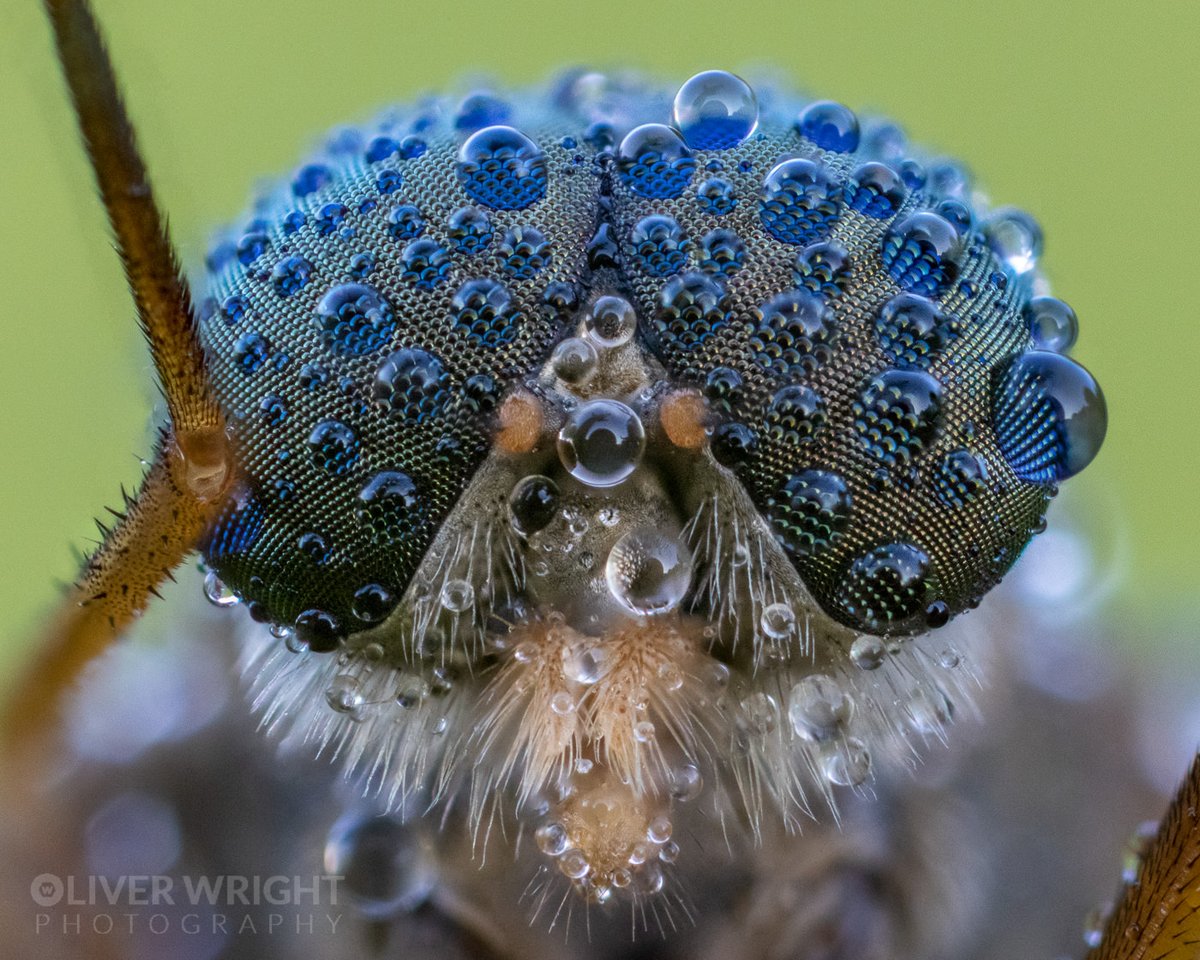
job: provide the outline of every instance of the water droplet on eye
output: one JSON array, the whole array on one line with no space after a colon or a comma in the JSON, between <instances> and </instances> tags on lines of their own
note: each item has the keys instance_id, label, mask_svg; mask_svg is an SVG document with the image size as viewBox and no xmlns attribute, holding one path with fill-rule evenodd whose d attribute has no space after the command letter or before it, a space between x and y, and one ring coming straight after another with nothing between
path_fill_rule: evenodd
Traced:
<instances>
[{"instance_id":1,"label":"water droplet on eye","mask_svg":"<svg viewBox=\"0 0 1200 960\"><path fill-rule=\"evenodd\" d=\"M833 745L824 753L821 762L823 773L832 784L843 786L858 786L865 782L870 772L871 765L870 754L862 740L852 737L847 737L844 742Z\"/></svg>"},{"instance_id":2,"label":"water droplet on eye","mask_svg":"<svg viewBox=\"0 0 1200 960\"><path fill-rule=\"evenodd\" d=\"M432 290L445 281L450 271L452 264L449 254L438 242L427 238L413 241L404 248L401 256L403 269L401 275L403 280L419 290Z\"/></svg>"},{"instance_id":3,"label":"water droplet on eye","mask_svg":"<svg viewBox=\"0 0 1200 960\"><path fill-rule=\"evenodd\" d=\"M559 506L559 488L549 477L536 475L523 478L514 487L509 499L510 520L515 530L520 534L527 537L545 528L556 516Z\"/></svg>"},{"instance_id":4,"label":"water droplet on eye","mask_svg":"<svg viewBox=\"0 0 1200 960\"><path fill-rule=\"evenodd\" d=\"M389 342L396 325L391 305L378 291L367 285L355 283L336 284L320 300L316 309L316 326L327 348L336 356L358 356L381 349Z\"/></svg>"},{"instance_id":5,"label":"water droplet on eye","mask_svg":"<svg viewBox=\"0 0 1200 960\"><path fill-rule=\"evenodd\" d=\"M506 102L491 94L483 92L469 94L461 103L454 118L454 127L461 131L474 131L489 126L509 123L511 117L512 109Z\"/></svg>"},{"instance_id":6,"label":"water droplet on eye","mask_svg":"<svg viewBox=\"0 0 1200 960\"><path fill-rule=\"evenodd\" d=\"M1087 466L1099 451L1107 430L1106 404L1099 386L1087 370L1072 360L1057 353L1032 350L1013 359L1004 371L993 397L993 413L998 444L1005 459L1019 477L1030 483L1051 484L1069 478Z\"/></svg>"},{"instance_id":7,"label":"water droplet on eye","mask_svg":"<svg viewBox=\"0 0 1200 960\"><path fill-rule=\"evenodd\" d=\"M493 233L490 221L486 214L473 207L464 207L456 211L450 216L447 226L447 235L453 245L460 251L468 255L476 254L486 247L492 237Z\"/></svg>"},{"instance_id":8,"label":"water droplet on eye","mask_svg":"<svg viewBox=\"0 0 1200 960\"><path fill-rule=\"evenodd\" d=\"M883 163L869 162L859 167L851 174L847 189L847 203L853 209L872 219L889 219L899 210L908 194L908 187L897 173Z\"/></svg>"},{"instance_id":9,"label":"water droplet on eye","mask_svg":"<svg viewBox=\"0 0 1200 960\"><path fill-rule=\"evenodd\" d=\"M1021 210L1006 208L995 212L984 226L983 231L989 245L1004 262L1019 276L1033 270L1041 254L1043 242L1043 236L1039 224L1028 214Z\"/></svg>"},{"instance_id":10,"label":"water droplet on eye","mask_svg":"<svg viewBox=\"0 0 1200 960\"><path fill-rule=\"evenodd\" d=\"M541 199L547 188L547 174L544 155L534 142L511 126L495 125L480 129L465 141L459 151L457 172L464 189L473 200L495 209L522 209Z\"/></svg>"},{"instance_id":11,"label":"water droplet on eye","mask_svg":"<svg viewBox=\"0 0 1200 960\"><path fill-rule=\"evenodd\" d=\"M852 662L859 668L865 670L875 670L882 664L887 652L885 644L879 638L871 636L861 636L852 643L849 653Z\"/></svg>"},{"instance_id":12,"label":"water droplet on eye","mask_svg":"<svg viewBox=\"0 0 1200 960\"><path fill-rule=\"evenodd\" d=\"M797 735L804 739L815 742L823 742L832 739L850 718L853 710L853 702L838 683L830 677L818 674L807 677L794 686L789 697L788 714L792 726Z\"/></svg>"},{"instance_id":13,"label":"water droplet on eye","mask_svg":"<svg viewBox=\"0 0 1200 960\"><path fill-rule=\"evenodd\" d=\"M914 544L899 542L880 546L855 559L848 568L835 592L835 602L853 623L872 631L885 631L903 622L924 608L930 565L928 556Z\"/></svg>"},{"instance_id":14,"label":"water droplet on eye","mask_svg":"<svg viewBox=\"0 0 1200 960\"><path fill-rule=\"evenodd\" d=\"M270 355L270 346L267 340L259 334L254 332L248 332L239 337L234 346L233 358L243 372L251 374L257 372L266 362Z\"/></svg>"},{"instance_id":15,"label":"water droplet on eye","mask_svg":"<svg viewBox=\"0 0 1200 960\"><path fill-rule=\"evenodd\" d=\"M249 266L269 248L270 242L268 235L260 231L253 231L242 236L239 241L236 248L236 254L240 263L245 266Z\"/></svg>"},{"instance_id":16,"label":"water droplet on eye","mask_svg":"<svg viewBox=\"0 0 1200 960\"><path fill-rule=\"evenodd\" d=\"M686 763L671 769L669 788L671 798L678 802L688 802L698 797L703 788L703 780L697 765Z\"/></svg>"},{"instance_id":17,"label":"water droplet on eye","mask_svg":"<svg viewBox=\"0 0 1200 960\"><path fill-rule=\"evenodd\" d=\"M972 502L985 491L988 474L986 462L968 450L961 449L950 451L941 461L934 476L934 486L940 500L953 507L961 508Z\"/></svg>"},{"instance_id":18,"label":"water droplet on eye","mask_svg":"<svg viewBox=\"0 0 1200 960\"><path fill-rule=\"evenodd\" d=\"M719 228L705 235L700 242L700 269L707 273L728 277L733 275L743 268L746 256L746 249L738 235L731 230Z\"/></svg>"},{"instance_id":19,"label":"water droplet on eye","mask_svg":"<svg viewBox=\"0 0 1200 960\"><path fill-rule=\"evenodd\" d=\"M875 320L875 332L882 350L891 362L900 366L924 368L935 359L951 338L949 321L935 303L923 296L904 292L886 303Z\"/></svg>"},{"instance_id":20,"label":"water droplet on eye","mask_svg":"<svg viewBox=\"0 0 1200 960\"><path fill-rule=\"evenodd\" d=\"M858 120L854 113L842 104L832 101L818 101L805 108L801 113L795 128L801 135L821 148L832 152L849 153L857 149L860 137Z\"/></svg>"},{"instance_id":21,"label":"water droplet on eye","mask_svg":"<svg viewBox=\"0 0 1200 960\"><path fill-rule=\"evenodd\" d=\"M220 579L214 570L210 570L205 574L203 587L205 596L209 602L218 607L225 608L235 606L240 602L238 597Z\"/></svg>"},{"instance_id":22,"label":"water droplet on eye","mask_svg":"<svg viewBox=\"0 0 1200 960\"><path fill-rule=\"evenodd\" d=\"M568 847L568 835L564 826L557 822L549 822L538 827L535 832L535 842L542 853L552 857L558 857L565 853Z\"/></svg>"},{"instance_id":23,"label":"water droplet on eye","mask_svg":"<svg viewBox=\"0 0 1200 960\"><path fill-rule=\"evenodd\" d=\"M574 409L559 433L557 447L561 463L577 480L591 487L611 487L625 480L639 464L645 447L645 432L641 420L631 408L615 400L598 399L585 402Z\"/></svg>"},{"instance_id":24,"label":"water droplet on eye","mask_svg":"<svg viewBox=\"0 0 1200 960\"><path fill-rule=\"evenodd\" d=\"M854 429L863 448L888 467L909 462L934 439L939 425L941 409L941 387L938 381L922 371L910 369L894 369L885 371L871 380L853 405Z\"/></svg>"},{"instance_id":25,"label":"water droplet on eye","mask_svg":"<svg viewBox=\"0 0 1200 960\"><path fill-rule=\"evenodd\" d=\"M760 626L763 633L769 638L777 640L787 639L795 634L797 627L797 616L791 607L783 603L774 603L766 606L760 616Z\"/></svg>"},{"instance_id":26,"label":"water droplet on eye","mask_svg":"<svg viewBox=\"0 0 1200 960\"><path fill-rule=\"evenodd\" d=\"M392 593L380 584L374 583L368 583L356 590L353 596L351 608L355 617L365 623L375 623L383 620L395 605L396 600Z\"/></svg>"},{"instance_id":27,"label":"water droplet on eye","mask_svg":"<svg viewBox=\"0 0 1200 960\"><path fill-rule=\"evenodd\" d=\"M651 528L637 528L626 533L613 545L605 565L606 582L613 596L635 614L656 614L675 609L683 599L690 585L693 565L691 554L679 540Z\"/></svg>"},{"instance_id":28,"label":"water droplet on eye","mask_svg":"<svg viewBox=\"0 0 1200 960\"><path fill-rule=\"evenodd\" d=\"M636 127L625 136L618 149L617 167L623 182L634 192L649 199L668 199L680 196L690 181L695 169L695 162L678 132L666 125L651 123Z\"/></svg>"},{"instance_id":29,"label":"water droplet on eye","mask_svg":"<svg viewBox=\"0 0 1200 960\"><path fill-rule=\"evenodd\" d=\"M822 240L805 248L797 257L793 274L796 285L814 294L837 298L848 285L853 277L853 265L846 249L837 243Z\"/></svg>"},{"instance_id":30,"label":"water droplet on eye","mask_svg":"<svg viewBox=\"0 0 1200 960\"><path fill-rule=\"evenodd\" d=\"M710 178L700 185L696 195L698 204L704 212L717 216L722 216L731 212L737 206L737 199L732 185L726 180L719 178Z\"/></svg>"},{"instance_id":31,"label":"water droplet on eye","mask_svg":"<svg viewBox=\"0 0 1200 960\"><path fill-rule=\"evenodd\" d=\"M384 470L374 475L360 490L354 511L357 519L370 531L373 542L388 543L397 542L414 531L420 523L420 502L415 483L406 473L393 470Z\"/></svg>"},{"instance_id":32,"label":"water droplet on eye","mask_svg":"<svg viewBox=\"0 0 1200 960\"><path fill-rule=\"evenodd\" d=\"M551 357L551 365L555 375L569 385L580 385L586 383L595 372L598 359L597 350L584 338L572 337L561 342L555 349Z\"/></svg>"},{"instance_id":33,"label":"water droplet on eye","mask_svg":"<svg viewBox=\"0 0 1200 960\"><path fill-rule=\"evenodd\" d=\"M451 300L451 308L455 313L456 328L464 334L473 346L491 349L511 342L517 336L521 314L512 310L512 298L506 287L490 278L468 280L460 287Z\"/></svg>"},{"instance_id":34,"label":"water droplet on eye","mask_svg":"<svg viewBox=\"0 0 1200 960\"><path fill-rule=\"evenodd\" d=\"M958 274L958 266L955 260L961 248L961 240L953 225L937 214L923 211L911 215L891 228L884 237L882 248L882 262L889 275L904 290L930 297L937 297L952 285Z\"/></svg>"},{"instance_id":35,"label":"water droplet on eye","mask_svg":"<svg viewBox=\"0 0 1200 960\"><path fill-rule=\"evenodd\" d=\"M471 584L464 580L455 579L446 581L440 595L440 602L445 609L456 614L462 614L471 608L475 602L475 592Z\"/></svg>"},{"instance_id":36,"label":"water droplet on eye","mask_svg":"<svg viewBox=\"0 0 1200 960\"><path fill-rule=\"evenodd\" d=\"M1078 335L1078 321L1074 310L1063 301L1053 297L1045 296L1032 299L1025 308L1024 315L1029 327L1033 345L1035 349L1064 354L1068 353L1075 343Z\"/></svg>"},{"instance_id":37,"label":"water droplet on eye","mask_svg":"<svg viewBox=\"0 0 1200 960\"><path fill-rule=\"evenodd\" d=\"M440 417L450 397L450 378L438 357L420 349L402 349L387 356L377 369L372 387L372 398L392 417L406 424L415 424Z\"/></svg>"},{"instance_id":38,"label":"water droplet on eye","mask_svg":"<svg viewBox=\"0 0 1200 960\"><path fill-rule=\"evenodd\" d=\"M343 674L335 677L325 692L325 697L328 704L335 712L348 715L354 718L360 717L365 703L361 688L361 682L355 677Z\"/></svg>"},{"instance_id":39,"label":"water droplet on eye","mask_svg":"<svg viewBox=\"0 0 1200 960\"><path fill-rule=\"evenodd\" d=\"M302 257L292 256L280 261L273 269L271 276L271 281L277 293L282 297L292 296L306 286L311 278L313 269L312 263Z\"/></svg>"},{"instance_id":40,"label":"water droplet on eye","mask_svg":"<svg viewBox=\"0 0 1200 960\"><path fill-rule=\"evenodd\" d=\"M369 918L383 920L399 911L416 909L427 897L434 887L434 874L425 862L415 831L392 818L355 812L339 818L329 833L324 850L324 872L343 878L338 890L344 890L362 913Z\"/></svg>"},{"instance_id":41,"label":"water droplet on eye","mask_svg":"<svg viewBox=\"0 0 1200 960\"><path fill-rule=\"evenodd\" d=\"M763 305L750 325L748 344L757 363L778 379L795 379L812 373L830 359L833 353L834 313L827 300L804 289L796 289L779 294Z\"/></svg>"},{"instance_id":42,"label":"water droplet on eye","mask_svg":"<svg viewBox=\"0 0 1200 960\"><path fill-rule=\"evenodd\" d=\"M337 476L345 474L355 466L359 457L360 442L356 433L347 425L337 420L327 420L319 423L309 436L308 443L313 461L320 469Z\"/></svg>"},{"instance_id":43,"label":"water droplet on eye","mask_svg":"<svg viewBox=\"0 0 1200 960\"><path fill-rule=\"evenodd\" d=\"M585 322L588 337L601 348L616 348L628 343L636 331L637 321L636 312L630 303L622 297L612 296L601 296L595 303L589 312Z\"/></svg>"},{"instance_id":44,"label":"water droplet on eye","mask_svg":"<svg viewBox=\"0 0 1200 960\"><path fill-rule=\"evenodd\" d=\"M760 218L767 231L777 239L790 244L805 245L823 239L831 231L839 216L843 191L840 185L833 182L822 165L812 160L797 158L782 161L769 172L763 183L759 208Z\"/></svg>"},{"instance_id":45,"label":"water droplet on eye","mask_svg":"<svg viewBox=\"0 0 1200 960\"><path fill-rule=\"evenodd\" d=\"M341 641L341 628L336 616L318 608L310 608L301 612L296 618L294 623L297 640L303 643L311 652L322 653L332 652L337 649Z\"/></svg>"},{"instance_id":46,"label":"water droplet on eye","mask_svg":"<svg viewBox=\"0 0 1200 960\"><path fill-rule=\"evenodd\" d=\"M504 260L504 270L517 279L528 279L533 277L548 265L552 258L550 245L541 231L531 226L518 226L508 230L499 245L497 252Z\"/></svg>"},{"instance_id":47,"label":"water droplet on eye","mask_svg":"<svg viewBox=\"0 0 1200 960\"><path fill-rule=\"evenodd\" d=\"M328 185L333 179L333 172L326 166L319 164L310 164L299 169L293 178L292 189L294 194L298 199L318 191Z\"/></svg>"},{"instance_id":48,"label":"water droplet on eye","mask_svg":"<svg viewBox=\"0 0 1200 960\"><path fill-rule=\"evenodd\" d=\"M655 214L642 219L635 224L630 233L630 247L633 260L650 276L665 277L679 272L685 268L692 245L674 218L659 214Z\"/></svg>"},{"instance_id":49,"label":"water droplet on eye","mask_svg":"<svg viewBox=\"0 0 1200 960\"><path fill-rule=\"evenodd\" d=\"M824 401L810 388L803 385L790 385L779 390L773 397L766 416L766 437L774 442L792 446L811 443L823 428L827 419Z\"/></svg>"},{"instance_id":50,"label":"water droplet on eye","mask_svg":"<svg viewBox=\"0 0 1200 960\"><path fill-rule=\"evenodd\" d=\"M697 74L684 83L675 96L672 115L674 123L690 148L704 150L722 150L737 146L752 134L757 125L758 115L757 99L751 87L739 77L726 71L712 70Z\"/></svg>"},{"instance_id":51,"label":"water droplet on eye","mask_svg":"<svg viewBox=\"0 0 1200 960\"><path fill-rule=\"evenodd\" d=\"M830 546L839 540L849 521L853 499L844 480L838 474L821 470L805 470L789 478L777 494L767 500L767 514L775 537L792 557L809 557Z\"/></svg>"}]
</instances>

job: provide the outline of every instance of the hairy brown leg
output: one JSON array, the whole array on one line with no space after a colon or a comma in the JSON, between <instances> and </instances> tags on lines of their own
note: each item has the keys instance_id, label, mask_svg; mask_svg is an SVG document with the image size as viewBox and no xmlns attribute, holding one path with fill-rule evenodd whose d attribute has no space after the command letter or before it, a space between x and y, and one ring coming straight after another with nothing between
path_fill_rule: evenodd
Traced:
<instances>
[{"instance_id":1,"label":"hairy brown leg","mask_svg":"<svg viewBox=\"0 0 1200 960\"><path fill-rule=\"evenodd\" d=\"M1108 921L1101 944L1088 955L1088 960L1193 960L1200 955L1200 759L1198 755L1165 816L1135 882L1126 887L1123 897Z\"/></svg>"},{"instance_id":2,"label":"hairy brown leg","mask_svg":"<svg viewBox=\"0 0 1200 960\"><path fill-rule=\"evenodd\" d=\"M22 677L4 715L3 740L11 749L32 748L53 725L60 702L88 662L106 649L147 604L165 578L195 546L231 484L234 471L225 434L224 418L211 389L190 295L147 177L104 45L87 0L45 0L62 68L143 330L150 348L170 417L154 461L137 494L86 565L78 585L70 591L51 621L32 665Z\"/></svg>"}]
</instances>

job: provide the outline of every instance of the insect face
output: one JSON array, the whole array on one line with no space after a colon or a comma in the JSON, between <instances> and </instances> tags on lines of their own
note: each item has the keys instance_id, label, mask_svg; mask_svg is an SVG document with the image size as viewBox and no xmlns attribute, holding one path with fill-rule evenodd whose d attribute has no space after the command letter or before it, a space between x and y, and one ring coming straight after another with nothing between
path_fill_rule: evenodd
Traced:
<instances>
[{"instance_id":1,"label":"insect face","mask_svg":"<svg viewBox=\"0 0 1200 960\"><path fill-rule=\"evenodd\" d=\"M782 106L760 116L753 89L719 70L692 78L674 99L609 82L600 107L577 75L546 95L438 101L343 138L256 204L253 219L213 248L201 329L241 472L240 485L201 545L214 590L228 589L264 624L255 671L273 717L287 714L313 737L338 742L393 795L469 791L478 807L497 790L511 790L515 808L536 818L561 871L593 898L621 889L641 846L669 835L672 783L692 773L742 801L756 822L763 792L786 810L833 783L862 783L875 756L945 722L958 680L933 677L917 636L973 605L1004 574L1038 526L1057 483L1086 466L1104 438L1104 398L1086 370L1060 352L1074 339L1069 307L1036 293L1040 231L1025 214L973 206L965 182L833 103Z\"/></svg>"}]
</instances>

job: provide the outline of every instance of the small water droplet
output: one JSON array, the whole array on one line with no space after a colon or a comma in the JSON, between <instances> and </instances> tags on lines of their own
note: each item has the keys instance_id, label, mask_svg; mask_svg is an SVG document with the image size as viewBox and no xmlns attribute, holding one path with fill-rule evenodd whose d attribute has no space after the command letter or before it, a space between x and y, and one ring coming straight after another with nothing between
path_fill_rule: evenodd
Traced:
<instances>
[{"instance_id":1,"label":"small water droplet","mask_svg":"<svg viewBox=\"0 0 1200 960\"><path fill-rule=\"evenodd\" d=\"M458 579L447 580L443 586L440 596L440 602L445 609L456 614L463 614L475 604L475 592L471 584L464 580Z\"/></svg>"},{"instance_id":2,"label":"small water droplet","mask_svg":"<svg viewBox=\"0 0 1200 960\"><path fill-rule=\"evenodd\" d=\"M1063 301L1053 297L1045 296L1033 298L1025 308L1024 315L1029 327L1033 345L1035 349L1064 354L1068 354L1076 341L1078 334L1078 321L1074 310Z\"/></svg>"},{"instance_id":3,"label":"small water droplet","mask_svg":"<svg viewBox=\"0 0 1200 960\"><path fill-rule=\"evenodd\" d=\"M858 668L865 670L875 670L882 664L887 652L884 642L876 636L861 636L852 643L849 653L851 659Z\"/></svg>"},{"instance_id":4,"label":"small water droplet","mask_svg":"<svg viewBox=\"0 0 1200 960\"><path fill-rule=\"evenodd\" d=\"M596 371L598 356L596 349L588 340L578 337L570 337L560 343L555 349L551 357L551 365L556 375L567 384L578 385L586 383Z\"/></svg>"},{"instance_id":5,"label":"small water droplet","mask_svg":"<svg viewBox=\"0 0 1200 960\"><path fill-rule=\"evenodd\" d=\"M225 608L236 606L240 601L237 595L223 583L214 570L210 570L205 573L203 589L205 596L211 604L220 608Z\"/></svg>"},{"instance_id":6,"label":"small water droplet","mask_svg":"<svg viewBox=\"0 0 1200 960\"><path fill-rule=\"evenodd\" d=\"M635 614L656 614L675 609L683 599L690 585L693 565L691 554L679 540L652 528L636 528L623 535L612 547L605 565L606 582L613 596Z\"/></svg>"},{"instance_id":7,"label":"small water droplet","mask_svg":"<svg viewBox=\"0 0 1200 960\"><path fill-rule=\"evenodd\" d=\"M626 344L633 337L637 324L636 312L630 303L622 297L614 296L603 296L598 299L589 312L585 321L588 337L601 348L614 348Z\"/></svg>"},{"instance_id":8,"label":"small water droplet","mask_svg":"<svg viewBox=\"0 0 1200 960\"><path fill-rule=\"evenodd\" d=\"M559 433L557 447L562 465L579 481L591 487L610 487L622 482L634 471L641 459L645 445L645 432L641 420L631 408L615 400L597 399L581 404L573 410Z\"/></svg>"},{"instance_id":9,"label":"small water droplet","mask_svg":"<svg viewBox=\"0 0 1200 960\"><path fill-rule=\"evenodd\" d=\"M814 742L823 742L832 739L850 718L854 704L837 681L826 675L817 674L805 678L793 687L789 699L788 711L789 719L796 734L802 738Z\"/></svg>"}]
</instances>

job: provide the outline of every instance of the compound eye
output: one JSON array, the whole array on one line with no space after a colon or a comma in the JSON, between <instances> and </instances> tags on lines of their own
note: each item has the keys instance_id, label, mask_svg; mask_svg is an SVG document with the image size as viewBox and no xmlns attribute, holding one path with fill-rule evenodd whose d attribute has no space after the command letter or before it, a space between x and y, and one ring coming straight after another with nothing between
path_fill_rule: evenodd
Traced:
<instances>
[{"instance_id":1,"label":"compound eye","mask_svg":"<svg viewBox=\"0 0 1200 960\"><path fill-rule=\"evenodd\" d=\"M334 158L301 170L293 196L264 200L234 259L217 262L211 283L222 306L202 326L221 403L229 412L244 486L202 545L206 561L228 588L248 602L251 615L296 629L313 649L331 649L339 638L380 622L404 597L425 554L492 444L504 397L536 374L560 338L586 264L586 245L596 218L598 188L593 167L548 139L539 140L509 125L478 125L497 114L475 103L461 129L442 140L371 140L362 158Z\"/></svg>"}]
</instances>

